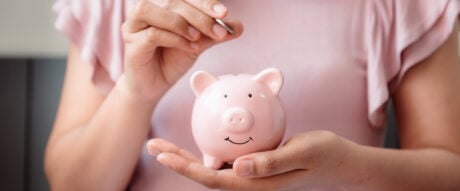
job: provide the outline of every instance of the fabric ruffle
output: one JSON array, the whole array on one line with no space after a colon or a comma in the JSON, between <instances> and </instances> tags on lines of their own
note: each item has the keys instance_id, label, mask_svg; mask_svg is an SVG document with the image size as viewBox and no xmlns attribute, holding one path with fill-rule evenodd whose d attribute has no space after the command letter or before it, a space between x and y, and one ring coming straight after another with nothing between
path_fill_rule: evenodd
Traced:
<instances>
[{"instance_id":1,"label":"fabric ruffle","mask_svg":"<svg viewBox=\"0 0 460 191\"><path fill-rule=\"evenodd\" d=\"M435 0L413 1L396 1L381 1L386 5L375 6L380 8L374 9L374 17L369 19L367 24L369 35L367 39L368 45L368 65L367 72L368 80L367 84L368 90L368 114L369 120L374 127L381 127L385 124L386 118L386 106L391 94L397 90L405 75L408 70L428 57L436 51L447 39L453 31L454 22L457 22L459 11L459 0Z\"/></svg>"},{"instance_id":2,"label":"fabric ruffle","mask_svg":"<svg viewBox=\"0 0 460 191\"><path fill-rule=\"evenodd\" d=\"M65 35L70 41L73 44L79 48L81 54L81 58L89 63L93 66L93 71L92 80L96 86L103 94L107 94L111 89L118 78L122 73L123 65L123 46L121 32L121 26L124 20L125 14L125 5L123 0L66 0L59 0L54 4L53 9L58 15L54 26Z\"/></svg>"}]
</instances>

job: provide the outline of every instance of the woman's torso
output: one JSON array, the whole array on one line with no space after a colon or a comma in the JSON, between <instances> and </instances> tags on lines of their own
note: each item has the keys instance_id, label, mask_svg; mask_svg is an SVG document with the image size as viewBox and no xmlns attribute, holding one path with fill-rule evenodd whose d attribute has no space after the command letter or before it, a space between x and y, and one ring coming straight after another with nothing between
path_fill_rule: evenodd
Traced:
<instances>
[{"instance_id":1,"label":"woman's torso","mask_svg":"<svg viewBox=\"0 0 460 191\"><path fill-rule=\"evenodd\" d=\"M285 140L295 134L315 130L328 130L360 144L379 146L382 141L382 128L373 128L368 119L367 68L367 60L365 36L366 16L369 7L365 1L317 1L295 0L284 1L278 0L226 0L222 1L229 9L229 17L241 20L245 28L242 36L235 40L215 46L203 53L196 63L184 77L166 94L158 105L152 117L152 137L160 137L170 141L201 156L193 140L190 126L192 106L195 97L189 85L190 74L198 70L204 70L216 76L231 73L256 73L268 67L277 67L284 73L285 81L280 96L286 111L287 125ZM161 165L151 156L147 154L145 148L131 185L131 190L206 190L203 186L179 175Z\"/></svg>"}]
</instances>

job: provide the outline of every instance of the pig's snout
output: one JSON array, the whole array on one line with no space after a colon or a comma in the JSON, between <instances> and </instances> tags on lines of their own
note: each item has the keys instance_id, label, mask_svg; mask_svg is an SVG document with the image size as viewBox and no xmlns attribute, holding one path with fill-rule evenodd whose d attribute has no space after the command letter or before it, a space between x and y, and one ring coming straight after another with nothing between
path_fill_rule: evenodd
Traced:
<instances>
[{"instance_id":1,"label":"pig's snout","mask_svg":"<svg viewBox=\"0 0 460 191\"><path fill-rule=\"evenodd\" d=\"M238 107L234 107L229 109L225 111L222 118L225 129L232 133L243 133L247 132L252 129L254 122L254 118L251 112L250 112L246 109Z\"/></svg>"}]
</instances>

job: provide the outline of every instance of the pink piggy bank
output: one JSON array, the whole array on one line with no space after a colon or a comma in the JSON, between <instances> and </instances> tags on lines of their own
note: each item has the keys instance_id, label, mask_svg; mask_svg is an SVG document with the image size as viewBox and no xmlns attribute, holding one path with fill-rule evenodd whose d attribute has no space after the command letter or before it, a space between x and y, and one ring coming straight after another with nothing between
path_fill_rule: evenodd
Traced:
<instances>
[{"instance_id":1,"label":"pink piggy bank","mask_svg":"<svg viewBox=\"0 0 460 191\"><path fill-rule=\"evenodd\" d=\"M281 88L283 84L283 76L279 69L272 68L264 70L256 75L241 74L239 75L226 75L216 78L205 72L201 71L195 72L191 78L191 86L196 97L192 115L192 130L193 136L197 144L203 155L203 161L205 166L213 169L218 169L226 162L232 162L238 157L249 153L274 149L279 145L284 135L285 129L285 116L283 108L278 97Z\"/></svg>"}]
</instances>

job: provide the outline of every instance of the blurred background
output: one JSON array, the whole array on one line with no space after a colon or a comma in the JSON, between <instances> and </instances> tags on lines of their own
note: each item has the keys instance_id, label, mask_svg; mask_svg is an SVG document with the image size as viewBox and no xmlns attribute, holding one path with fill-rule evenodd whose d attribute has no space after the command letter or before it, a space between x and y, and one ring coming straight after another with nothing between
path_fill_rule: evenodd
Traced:
<instances>
[{"instance_id":1,"label":"blurred background","mask_svg":"<svg viewBox=\"0 0 460 191\"><path fill-rule=\"evenodd\" d=\"M43 170L43 156L48 136L51 130L59 101L65 68L67 48L68 44L64 36L56 31L53 26L55 15L52 11L52 5L55 0L0 0L0 190L11 191L45 191L49 189ZM390 127L387 132L386 147L398 147L398 142L394 117L391 117L389 123ZM390 106L389 114L393 114Z\"/></svg>"},{"instance_id":2,"label":"blurred background","mask_svg":"<svg viewBox=\"0 0 460 191\"><path fill-rule=\"evenodd\" d=\"M36 191L49 190L43 170L43 155L48 136L51 129L58 104L64 74L67 43L63 35L54 30L53 23L56 15L52 12L52 5L55 0L0 0L0 190L9 191Z\"/></svg>"}]
</instances>

